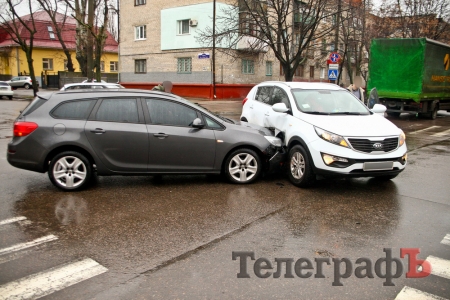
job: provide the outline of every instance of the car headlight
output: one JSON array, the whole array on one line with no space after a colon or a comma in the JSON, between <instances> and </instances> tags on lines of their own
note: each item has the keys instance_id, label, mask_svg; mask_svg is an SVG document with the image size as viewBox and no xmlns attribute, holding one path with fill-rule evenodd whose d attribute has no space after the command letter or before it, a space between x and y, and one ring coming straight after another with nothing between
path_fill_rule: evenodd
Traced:
<instances>
[{"instance_id":1,"label":"car headlight","mask_svg":"<svg viewBox=\"0 0 450 300\"><path fill-rule=\"evenodd\" d=\"M401 133L399 137L399 146L401 146L405 143L406 137L403 131L401 131Z\"/></svg>"},{"instance_id":2,"label":"car headlight","mask_svg":"<svg viewBox=\"0 0 450 300\"><path fill-rule=\"evenodd\" d=\"M316 127L314 127L316 132L318 135L318 136L327 141L334 144L349 148L349 146L345 139L342 136L332 133L326 131Z\"/></svg>"},{"instance_id":3,"label":"car headlight","mask_svg":"<svg viewBox=\"0 0 450 300\"><path fill-rule=\"evenodd\" d=\"M276 147L280 147L282 146L282 142L280 138L275 137L271 136L264 136L272 145Z\"/></svg>"}]
</instances>

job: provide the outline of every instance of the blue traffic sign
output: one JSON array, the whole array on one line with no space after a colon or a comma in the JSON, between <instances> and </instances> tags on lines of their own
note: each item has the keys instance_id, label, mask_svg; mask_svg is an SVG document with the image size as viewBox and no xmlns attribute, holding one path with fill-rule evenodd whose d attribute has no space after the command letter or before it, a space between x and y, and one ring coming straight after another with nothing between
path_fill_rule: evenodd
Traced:
<instances>
[{"instance_id":1,"label":"blue traffic sign","mask_svg":"<svg viewBox=\"0 0 450 300\"><path fill-rule=\"evenodd\" d=\"M328 71L328 79L331 80L337 80L339 72L337 72L339 71L335 69L331 69L329 70Z\"/></svg>"}]
</instances>

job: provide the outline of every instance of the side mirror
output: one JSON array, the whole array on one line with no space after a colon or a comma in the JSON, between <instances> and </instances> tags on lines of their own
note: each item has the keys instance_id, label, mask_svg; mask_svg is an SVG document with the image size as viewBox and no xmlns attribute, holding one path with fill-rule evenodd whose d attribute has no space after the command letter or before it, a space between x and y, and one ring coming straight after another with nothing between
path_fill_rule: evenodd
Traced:
<instances>
[{"instance_id":1,"label":"side mirror","mask_svg":"<svg viewBox=\"0 0 450 300\"><path fill-rule=\"evenodd\" d=\"M287 113L289 110L285 104L286 103L277 103L273 105L272 108L275 112L283 113Z\"/></svg>"},{"instance_id":2,"label":"side mirror","mask_svg":"<svg viewBox=\"0 0 450 300\"><path fill-rule=\"evenodd\" d=\"M386 112L386 107L384 105L380 104L375 104L371 110L373 112L379 114L384 114L385 110Z\"/></svg>"},{"instance_id":3,"label":"side mirror","mask_svg":"<svg viewBox=\"0 0 450 300\"><path fill-rule=\"evenodd\" d=\"M196 128L200 129L204 127L205 125L201 120L200 118L196 118L192 123L192 127L195 128Z\"/></svg>"}]
</instances>

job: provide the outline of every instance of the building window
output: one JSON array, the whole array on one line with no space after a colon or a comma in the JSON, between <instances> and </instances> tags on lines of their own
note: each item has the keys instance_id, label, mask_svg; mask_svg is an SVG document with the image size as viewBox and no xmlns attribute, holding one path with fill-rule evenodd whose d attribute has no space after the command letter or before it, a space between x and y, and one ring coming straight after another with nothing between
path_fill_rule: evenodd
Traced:
<instances>
[{"instance_id":1,"label":"building window","mask_svg":"<svg viewBox=\"0 0 450 300\"><path fill-rule=\"evenodd\" d=\"M100 63L100 70L101 72L105 72L105 63L106 62L102 61Z\"/></svg>"},{"instance_id":2,"label":"building window","mask_svg":"<svg viewBox=\"0 0 450 300\"><path fill-rule=\"evenodd\" d=\"M314 78L314 66L310 66L310 78Z\"/></svg>"},{"instance_id":3,"label":"building window","mask_svg":"<svg viewBox=\"0 0 450 300\"><path fill-rule=\"evenodd\" d=\"M146 0L135 0L135 6L141 5L145 5L146 4Z\"/></svg>"},{"instance_id":4,"label":"building window","mask_svg":"<svg viewBox=\"0 0 450 300\"><path fill-rule=\"evenodd\" d=\"M110 61L110 72L117 72L118 70L118 62L116 61Z\"/></svg>"},{"instance_id":5,"label":"building window","mask_svg":"<svg viewBox=\"0 0 450 300\"><path fill-rule=\"evenodd\" d=\"M272 62L268 61L266 63L266 76L272 76Z\"/></svg>"},{"instance_id":6,"label":"building window","mask_svg":"<svg viewBox=\"0 0 450 300\"><path fill-rule=\"evenodd\" d=\"M285 75L283 66L280 62L280 76L284 76Z\"/></svg>"},{"instance_id":7,"label":"building window","mask_svg":"<svg viewBox=\"0 0 450 300\"><path fill-rule=\"evenodd\" d=\"M146 25L142 25L140 26L136 26L135 29L135 39L138 40L145 40L146 38Z\"/></svg>"},{"instance_id":8,"label":"building window","mask_svg":"<svg viewBox=\"0 0 450 300\"><path fill-rule=\"evenodd\" d=\"M178 21L178 32L177 32L179 35L188 34L190 33L189 19L185 20L182 20Z\"/></svg>"},{"instance_id":9,"label":"building window","mask_svg":"<svg viewBox=\"0 0 450 300\"><path fill-rule=\"evenodd\" d=\"M320 71L320 78L323 78L321 79L325 78L325 68L321 68Z\"/></svg>"},{"instance_id":10,"label":"building window","mask_svg":"<svg viewBox=\"0 0 450 300\"><path fill-rule=\"evenodd\" d=\"M146 67L146 59L136 59L135 62L135 73L145 73L147 72Z\"/></svg>"},{"instance_id":11,"label":"building window","mask_svg":"<svg viewBox=\"0 0 450 300\"><path fill-rule=\"evenodd\" d=\"M192 59L190 58L178 58L177 61L177 73L191 73L192 71Z\"/></svg>"},{"instance_id":12,"label":"building window","mask_svg":"<svg viewBox=\"0 0 450 300\"><path fill-rule=\"evenodd\" d=\"M297 69L296 69L294 74L296 74L294 75L298 77L302 77L304 76L303 65L298 65Z\"/></svg>"},{"instance_id":13,"label":"building window","mask_svg":"<svg viewBox=\"0 0 450 300\"><path fill-rule=\"evenodd\" d=\"M43 58L43 69L46 70L53 70L53 59L49 58Z\"/></svg>"},{"instance_id":14,"label":"building window","mask_svg":"<svg viewBox=\"0 0 450 300\"><path fill-rule=\"evenodd\" d=\"M254 64L253 60L249 60L243 59L242 62L242 73L245 74L254 74Z\"/></svg>"},{"instance_id":15,"label":"building window","mask_svg":"<svg viewBox=\"0 0 450 300\"><path fill-rule=\"evenodd\" d=\"M51 26L47 26L47 27L49 34L50 39L55 39L54 31L53 30Z\"/></svg>"}]
</instances>

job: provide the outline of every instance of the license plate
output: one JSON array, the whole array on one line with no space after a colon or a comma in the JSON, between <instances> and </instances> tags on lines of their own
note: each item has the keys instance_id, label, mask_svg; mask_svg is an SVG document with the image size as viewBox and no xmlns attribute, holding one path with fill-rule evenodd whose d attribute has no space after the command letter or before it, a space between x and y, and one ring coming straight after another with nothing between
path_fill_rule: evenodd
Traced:
<instances>
[{"instance_id":1,"label":"license plate","mask_svg":"<svg viewBox=\"0 0 450 300\"><path fill-rule=\"evenodd\" d=\"M389 162L365 162L363 165L363 170L366 171L371 171L388 170L392 170L393 168L393 162L391 161L387 161Z\"/></svg>"}]
</instances>

